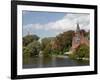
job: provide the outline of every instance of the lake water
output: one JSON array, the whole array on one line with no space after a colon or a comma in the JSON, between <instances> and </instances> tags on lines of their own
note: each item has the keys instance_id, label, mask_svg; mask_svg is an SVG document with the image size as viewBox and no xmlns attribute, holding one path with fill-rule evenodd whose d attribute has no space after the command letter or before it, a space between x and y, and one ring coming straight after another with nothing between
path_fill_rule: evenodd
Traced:
<instances>
[{"instance_id":1,"label":"lake water","mask_svg":"<svg viewBox=\"0 0 100 80\"><path fill-rule=\"evenodd\" d=\"M26 63L23 64L23 68L39 68L52 67L62 67L75 66L85 66L89 65L89 62L85 61L78 61L72 60L67 57L35 57L27 59Z\"/></svg>"}]
</instances>

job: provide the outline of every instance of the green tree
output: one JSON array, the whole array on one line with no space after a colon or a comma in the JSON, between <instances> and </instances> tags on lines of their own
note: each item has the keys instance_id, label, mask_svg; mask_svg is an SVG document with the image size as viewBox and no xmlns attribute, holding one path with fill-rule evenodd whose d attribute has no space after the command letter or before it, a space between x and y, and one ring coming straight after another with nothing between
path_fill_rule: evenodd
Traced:
<instances>
[{"instance_id":1,"label":"green tree","mask_svg":"<svg viewBox=\"0 0 100 80\"><path fill-rule=\"evenodd\" d=\"M72 44L72 39L74 31L70 31L72 30L64 32L63 33L58 35L57 37L56 35L56 41L55 41L58 47L56 48L59 50L64 53L64 52L69 51L70 48Z\"/></svg>"},{"instance_id":2,"label":"green tree","mask_svg":"<svg viewBox=\"0 0 100 80\"><path fill-rule=\"evenodd\" d=\"M29 62L30 54L31 52L29 48L25 47L23 47L23 64L28 64Z\"/></svg>"},{"instance_id":3,"label":"green tree","mask_svg":"<svg viewBox=\"0 0 100 80\"><path fill-rule=\"evenodd\" d=\"M82 60L84 58L88 58L89 60L89 53L90 49L89 51L89 46L82 44L84 45L80 45L80 47L76 49L76 50L72 55L73 58L76 59L81 59Z\"/></svg>"},{"instance_id":4,"label":"green tree","mask_svg":"<svg viewBox=\"0 0 100 80\"><path fill-rule=\"evenodd\" d=\"M84 58L89 58L89 46L85 45L80 45L79 49L76 51L77 57L81 59Z\"/></svg>"},{"instance_id":5,"label":"green tree","mask_svg":"<svg viewBox=\"0 0 100 80\"><path fill-rule=\"evenodd\" d=\"M43 56L46 57L50 56L52 51L50 43L48 43L43 51Z\"/></svg>"},{"instance_id":6,"label":"green tree","mask_svg":"<svg viewBox=\"0 0 100 80\"><path fill-rule=\"evenodd\" d=\"M62 40L63 50L65 47L66 51L70 51L69 50L72 45L72 40L74 31L66 31L68 32L64 32L62 38Z\"/></svg>"},{"instance_id":7,"label":"green tree","mask_svg":"<svg viewBox=\"0 0 100 80\"><path fill-rule=\"evenodd\" d=\"M36 41L40 38L36 35L26 35L28 36L24 36L23 39L23 46L26 46L30 43L36 40Z\"/></svg>"},{"instance_id":8,"label":"green tree","mask_svg":"<svg viewBox=\"0 0 100 80\"><path fill-rule=\"evenodd\" d=\"M31 43L27 45L27 47L30 51L30 55L31 57L39 54L41 47L40 43L38 41L35 41L31 42Z\"/></svg>"},{"instance_id":9,"label":"green tree","mask_svg":"<svg viewBox=\"0 0 100 80\"><path fill-rule=\"evenodd\" d=\"M26 47L23 47L23 57L30 57L30 53L31 53L30 49Z\"/></svg>"},{"instance_id":10,"label":"green tree","mask_svg":"<svg viewBox=\"0 0 100 80\"><path fill-rule=\"evenodd\" d=\"M47 38L43 38L41 41L41 47L43 51L48 45L48 43L49 45L52 39L53 41L54 37L45 37Z\"/></svg>"}]
</instances>

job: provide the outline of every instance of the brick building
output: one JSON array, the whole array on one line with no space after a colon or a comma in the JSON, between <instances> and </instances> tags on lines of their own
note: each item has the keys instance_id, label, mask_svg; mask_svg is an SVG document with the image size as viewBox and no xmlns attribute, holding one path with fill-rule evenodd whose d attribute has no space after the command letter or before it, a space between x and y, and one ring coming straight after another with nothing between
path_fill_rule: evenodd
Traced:
<instances>
[{"instance_id":1,"label":"brick building","mask_svg":"<svg viewBox=\"0 0 100 80\"><path fill-rule=\"evenodd\" d=\"M72 46L70 50L71 51L73 52L74 51L82 44L84 44L88 46L89 46L89 40L85 37L84 33L85 34L83 30L80 30L79 24L77 22L77 28L73 35L72 42Z\"/></svg>"}]
</instances>

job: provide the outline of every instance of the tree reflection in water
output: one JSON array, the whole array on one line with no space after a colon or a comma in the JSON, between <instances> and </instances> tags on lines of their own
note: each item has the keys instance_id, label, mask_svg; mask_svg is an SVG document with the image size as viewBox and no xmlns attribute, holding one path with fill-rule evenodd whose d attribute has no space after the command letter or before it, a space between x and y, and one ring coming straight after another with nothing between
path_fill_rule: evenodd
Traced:
<instances>
[{"instance_id":1,"label":"tree reflection in water","mask_svg":"<svg viewBox=\"0 0 100 80\"><path fill-rule=\"evenodd\" d=\"M89 65L89 62L88 61L84 61L78 60L79 61L72 60L66 57L67 58L63 57L65 58L62 57L50 56L47 57L46 55L46 57L42 56L34 56L36 57L28 58L26 62L27 63L23 63L23 68L39 68L52 67L63 67L67 66L65 67L70 66L85 66Z\"/></svg>"}]
</instances>

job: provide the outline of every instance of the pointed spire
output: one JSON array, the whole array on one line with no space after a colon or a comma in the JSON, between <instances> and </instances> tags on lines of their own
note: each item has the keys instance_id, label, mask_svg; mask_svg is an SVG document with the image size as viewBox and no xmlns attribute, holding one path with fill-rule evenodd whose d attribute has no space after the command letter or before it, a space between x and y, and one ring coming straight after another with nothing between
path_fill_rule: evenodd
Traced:
<instances>
[{"instance_id":1,"label":"pointed spire","mask_svg":"<svg viewBox=\"0 0 100 80\"><path fill-rule=\"evenodd\" d=\"M77 27L76 32L79 32L80 30L79 23L77 21Z\"/></svg>"}]
</instances>

